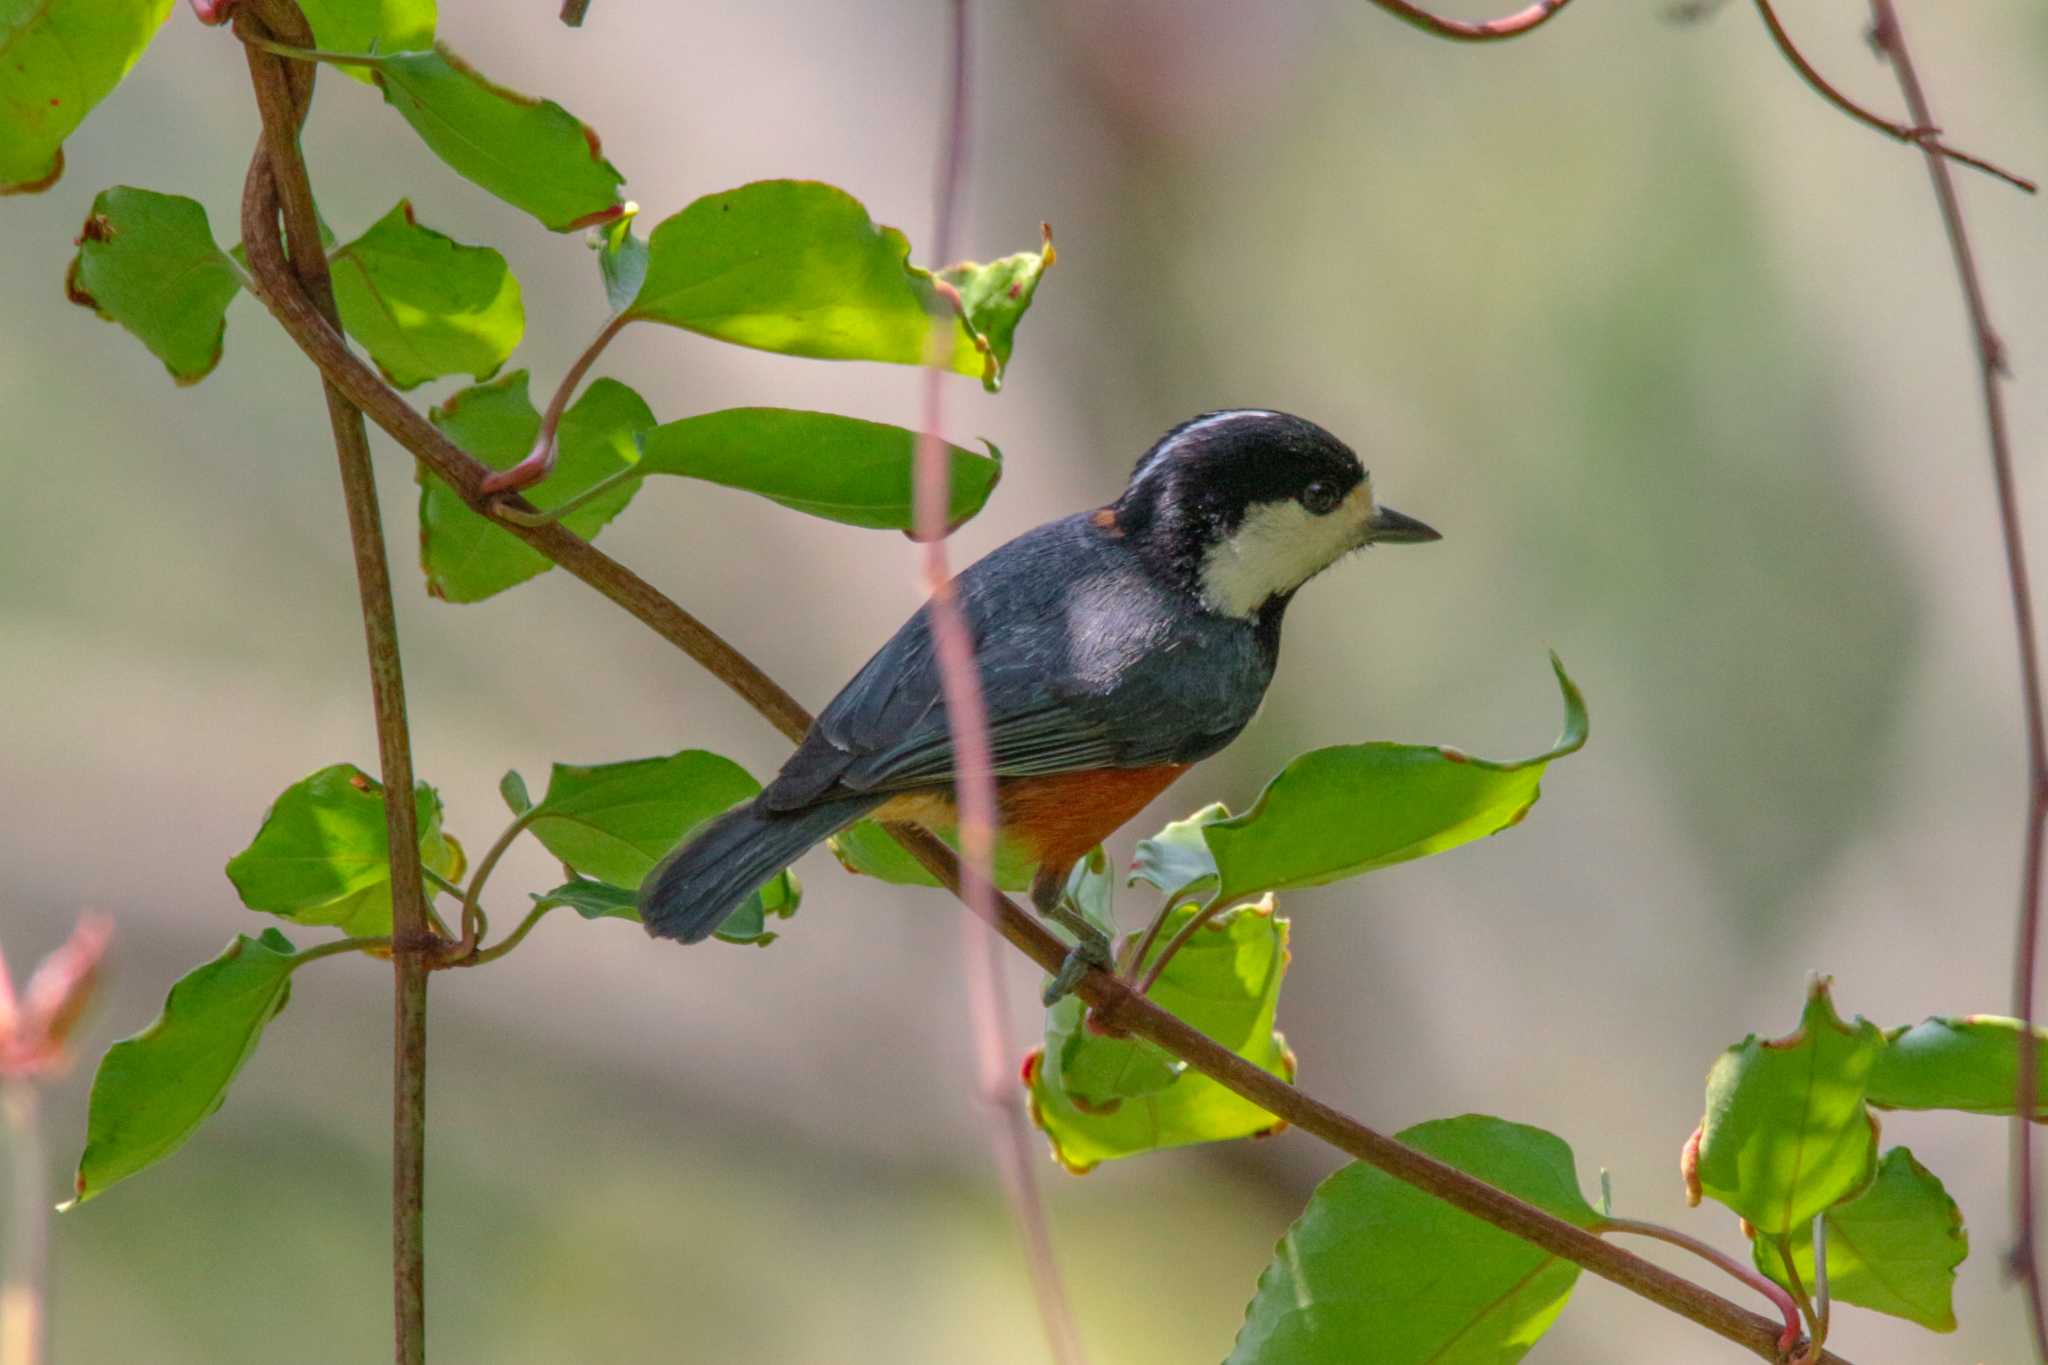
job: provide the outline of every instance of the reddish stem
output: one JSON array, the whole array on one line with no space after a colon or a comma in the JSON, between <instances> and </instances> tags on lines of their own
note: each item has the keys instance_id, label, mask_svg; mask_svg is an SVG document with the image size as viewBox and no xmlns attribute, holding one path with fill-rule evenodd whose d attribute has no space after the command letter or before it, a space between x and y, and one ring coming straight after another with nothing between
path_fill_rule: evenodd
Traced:
<instances>
[{"instance_id":1,"label":"reddish stem","mask_svg":"<svg viewBox=\"0 0 2048 1365\"><path fill-rule=\"evenodd\" d=\"M2006 565L2023 697L2027 775L2013 1008L2021 1022L2012 1151L2016 1230L2010 1268L2023 1283L2038 1357L2048 1361L2048 1318L2036 1256L2036 1224L2030 1117L2037 1104L2037 1044L2033 1028L2042 877L2044 822L2048 822L2048 725L2044 725L2043 696L2029 575L2000 380L2005 371L2003 346L1993 326L1951 174L1941 154L1922 145L1964 300L1976 352ZM1891 0L1871 0L1875 46L1891 61L1912 118L1922 125L1932 125L1932 113L1909 53Z\"/></svg>"},{"instance_id":2,"label":"reddish stem","mask_svg":"<svg viewBox=\"0 0 2048 1365\"><path fill-rule=\"evenodd\" d=\"M1499 19L1486 21L1464 21L1442 17L1405 0L1372 0L1381 8L1431 34L1455 41L1474 42L1512 38L1535 29L1563 9L1570 0L1538 0L1524 9Z\"/></svg>"}]
</instances>

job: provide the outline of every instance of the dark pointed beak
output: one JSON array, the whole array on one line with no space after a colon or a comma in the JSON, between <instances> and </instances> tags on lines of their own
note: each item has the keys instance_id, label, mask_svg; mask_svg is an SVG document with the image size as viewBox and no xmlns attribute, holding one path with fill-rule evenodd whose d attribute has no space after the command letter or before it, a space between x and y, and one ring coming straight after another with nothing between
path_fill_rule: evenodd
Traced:
<instances>
[{"instance_id":1,"label":"dark pointed beak","mask_svg":"<svg viewBox=\"0 0 2048 1365\"><path fill-rule=\"evenodd\" d=\"M1379 506L1368 524L1370 543L1424 543L1442 539L1440 533L1421 521L1384 506Z\"/></svg>"}]
</instances>

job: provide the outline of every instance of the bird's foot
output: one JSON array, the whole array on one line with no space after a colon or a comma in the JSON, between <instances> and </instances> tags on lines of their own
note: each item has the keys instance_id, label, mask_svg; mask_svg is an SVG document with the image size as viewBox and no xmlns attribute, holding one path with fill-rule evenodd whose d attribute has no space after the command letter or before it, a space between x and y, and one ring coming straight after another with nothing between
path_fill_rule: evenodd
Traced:
<instances>
[{"instance_id":1,"label":"bird's foot","mask_svg":"<svg viewBox=\"0 0 2048 1365\"><path fill-rule=\"evenodd\" d=\"M1043 1003L1048 1009L1071 992L1091 968L1114 973L1114 959L1109 936L1068 903L1063 901L1048 913L1048 917L1072 934L1077 940L1043 993Z\"/></svg>"}]
</instances>

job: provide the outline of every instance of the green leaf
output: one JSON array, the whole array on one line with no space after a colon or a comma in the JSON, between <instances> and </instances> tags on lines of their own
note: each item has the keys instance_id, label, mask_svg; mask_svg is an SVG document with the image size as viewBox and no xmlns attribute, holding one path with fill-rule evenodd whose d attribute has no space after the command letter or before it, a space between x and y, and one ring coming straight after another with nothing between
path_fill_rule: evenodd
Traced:
<instances>
[{"instance_id":1,"label":"green leaf","mask_svg":"<svg viewBox=\"0 0 2048 1365\"><path fill-rule=\"evenodd\" d=\"M558 232L607 222L623 212L618 188L624 177L603 157L597 134L556 103L527 96L493 84L438 43L433 52L393 55L379 59L374 73L386 100L451 169Z\"/></svg>"},{"instance_id":2,"label":"green leaf","mask_svg":"<svg viewBox=\"0 0 2048 1365\"><path fill-rule=\"evenodd\" d=\"M906 530L914 525L913 481L916 434L900 427L823 413L775 408L735 408L703 414L656 426L642 436L639 469L644 474L676 474L758 494L799 512L859 527ZM990 444L988 457L948 444L952 475L949 520L954 526L978 513L992 492L1001 473L1000 453Z\"/></svg>"},{"instance_id":3,"label":"green leaf","mask_svg":"<svg viewBox=\"0 0 2048 1365\"><path fill-rule=\"evenodd\" d=\"M715 936L727 942L766 946L779 936L765 928L767 915L789 918L795 914L801 899L796 877L786 873L754 894L715 931ZM640 923L636 891L594 880L578 878L533 899L540 907L569 906L585 919L614 918Z\"/></svg>"},{"instance_id":4,"label":"green leaf","mask_svg":"<svg viewBox=\"0 0 2048 1365\"><path fill-rule=\"evenodd\" d=\"M409 201L402 200L385 217L330 257L336 300L346 331L363 345L386 378L401 390L451 374L467 373L484 380L497 372L520 343L525 319L521 290L501 254L487 247L465 246L415 221Z\"/></svg>"},{"instance_id":5,"label":"green leaf","mask_svg":"<svg viewBox=\"0 0 2048 1365\"><path fill-rule=\"evenodd\" d=\"M1885 1044L1881 1033L1865 1019L1846 1024L1836 1015L1825 979L1815 979L1798 1030L1784 1038L1765 1041L1752 1035L1723 1054L1708 1076L1706 1110L1698 1135L1697 1183L1700 1190L1735 1210L1764 1235L1783 1234L1804 1228L1811 1218L1862 1188L1870 1178L1876 1161L1876 1126L1864 1105L1865 1086Z\"/></svg>"},{"instance_id":6,"label":"green leaf","mask_svg":"<svg viewBox=\"0 0 2048 1365\"><path fill-rule=\"evenodd\" d=\"M657 861L700 824L759 792L761 786L738 764L705 750L685 750L673 755L593 766L554 765L547 792L531 816L529 828L545 847L579 874L622 888L637 887ZM793 915L801 898L795 881L786 870L767 883L722 926L719 936L747 943L761 939L766 914Z\"/></svg>"},{"instance_id":7,"label":"green leaf","mask_svg":"<svg viewBox=\"0 0 2048 1365\"><path fill-rule=\"evenodd\" d=\"M351 936L379 936L391 933L389 846L383 786L353 765L339 764L325 768L287 789L270 808L252 844L228 862L226 872L245 906L305 925L335 925ZM415 789L421 853L427 867L447 877L457 876L462 862L459 850L440 832L441 803L433 788L422 782Z\"/></svg>"},{"instance_id":8,"label":"green leaf","mask_svg":"<svg viewBox=\"0 0 2048 1365\"><path fill-rule=\"evenodd\" d=\"M1825 1215L1830 1298L1910 1320L1940 1333L1956 1330L1952 1299L1956 1268L1968 1255L1968 1240L1960 1211L1939 1181L1902 1146L1887 1151L1869 1188L1850 1201L1832 1207ZM1766 1276L1791 1287L1774 1239L1760 1236L1753 1242L1754 1263ZM1815 1286L1812 1237L1796 1232L1787 1239L1803 1287Z\"/></svg>"},{"instance_id":9,"label":"green leaf","mask_svg":"<svg viewBox=\"0 0 2048 1365\"><path fill-rule=\"evenodd\" d=\"M0 8L0 195L39 192L54 184L63 171L62 143L87 115L118 84L147 47L172 10L172 0L11 0Z\"/></svg>"},{"instance_id":10,"label":"green leaf","mask_svg":"<svg viewBox=\"0 0 2048 1365\"><path fill-rule=\"evenodd\" d=\"M533 895L531 899L538 905L550 907L565 906L574 909L583 919L614 918L640 922L635 891L591 879L577 878L546 893Z\"/></svg>"},{"instance_id":11,"label":"green leaf","mask_svg":"<svg viewBox=\"0 0 2048 1365\"><path fill-rule=\"evenodd\" d=\"M1870 1075L1866 1102L1876 1107L1891 1109L1953 1109L1982 1114L2011 1115L2016 1110L2020 1021L2000 1016L1976 1015L1957 1017L1931 1017L1916 1025L1893 1030ZM2036 1117L2048 1118L2048 1029L2036 1028Z\"/></svg>"},{"instance_id":12,"label":"green leaf","mask_svg":"<svg viewBox=\"0 0 2048 1365\"><path fill-rule=\"evenodd\" d=\"M633 232L635 206L629 205L626 212L613 222L598 229L598 257L600 273L613 314L618 314L630 306L640 290L647 271L649 256L648 245Z\"/></svg>"},{"instance_id":13,"label":"green leaf","mask_svg":"<svg viewBox=\"0 0 2048 1365\"><path fill-rule=\"evenodd\" d=\"M1316 886L1443 851L1510 827L1520 821L1540 795L1540 780L1549 762L1577 751L1588 739L1588 719L1583 698L1555 655L1551 659L1567 711L1563 732L1550 751L1509 763L1476 758L1449 747L1379 742L1319 749L1295 758L1269 783L1250 810L1234 817L1215 805L1171 825L1141 847L1139 876L1176 894L1207 894L1209 904L1223 904L1262 892ZM1206 846L1208 857L1195 844L1197 834Z\"/></svg>"},{"instance_id":14,"label":"green leaf","mask_svg":"<svg viewBox=\"0 0 2048 1365\"><path fill-rule=\"evenodd\" d=\"M936 887L940 884L875 821L860 821L828 840L829 846L846 871L898 885ZM994 870L996 885L1006 891L1028 890L1036 865L1033 857L1021 848L999 837ZM939 830L939 837L958 853L959 843L956 829Z\"/></svg>"},{"instance_id":15,"label":"green leaf","mask_svg":"<svg viewBox=\"0 0 2048 1365\"><path fill-rule=\"evenodd\" d=\"M390 54L432 49L437 19L435 0L301 0L300 7L312 28L316 47L326 52ZM374 84L374 76L367 67L339 65L336 69L357 80Z\"/></svg>"},{"instance_id":16,"label":"green leaf","mask_svg":"<svg viewBox=\"0 0 2048 1365\"><path fill-rule=\"evenodd\" d=\"M294 945L274 927L255 939L239 934L222 955L187 974L172 987L161 1015L144 1030L112 1046L100 1063L91 1089L85 1146L76 1175L74 1204L92 1199L117 1182L171 1155L223 1102L227 1088L260 1039L264 1027L287 1003Z\"/></svg>"},{"instance_id":17,"label":"green leaf","mask_svg":"<svg viewBox=\"0 0 2048 1365\"><path fill-rule=\"evenodd\" d=\"M1230 817L1223 803L1212 803L1183 819L1168 823L1159 833L1138 842L1127 886L1144 880L1176 901L1192 887L1216 877L1216 863L1204 836L1205 827Z\"/></svg>"},{"instance_id":18,"label":"green leaf","mask_svg":"<svg viewBox=\"0 0 2048 1365\"><path fill-rule=\"evenodd\" d=\"M1104 1160L1196 1143L1233 1139L1276 1130L1276 1118L1199 1073L1175 1069L1162 1052L1141 1040L1105 1038L1086 1029L1084 1004L1070 995L1049 1010L1044 1046L1027 1059L1025 1074L1033 1120L1049 1137L1055 1158L1070 1170L1083 1173ZM1172 958L1149 998L1268 1072L1292 1080L1296 1061L1272 1025L1287 961L1288 921L1276 915L1270 899L1256 906L1241 906L1217 917ZM1169 920L1165 937L1186 921L1187 910Z\"/></svg>"},{"instance_id":19,"label":"green leaf","mask_svg":"<svg viewBox=\"0 0 2048 1365\"><path fill-rule=\"evenodd\" d=\"M1279 1242L1274 1259L1262 1275L1227 1365L1503 1365L1521 1359L1561 1312L1579 1273L1575 1266L1361 1162L1329 1176ZM1478 1115L1419 1124L1396 1135L1399 1140L1584 1228L1598 1220L1580 1193L1572 1151L1562 1140L1543 1130Z\"/></svg>"},{"instance_id":20,"label":"green leaf","mask_svg":"<svg viewBox=\"0 0 2048 1365\"><path fill-rule=\"evenodd\" d=\"M523 815L532 808L532 803L523 777L515 770L508 770L500 780L499 789L500 795L514 816Z\"/></svg>"},{"instance_id":21,"label":"green leaf","mask_svg":"<svg viewBox=\"0 0 2048 1365\"><path fill-rule=\"evenodd\" d=\"M1113 903L1115 886L1108 857L1099 844L1070 871L1065 894L1085 919L1113 940L1117 933Z\"/></svg>"},{"instance_id":22,"label":"green leaf","mask_svg":"<svg viewBox=\"0 0 2048 1365\"><path fill-rule=\"evenodd\" d=\"M964 262L939 270L938 277L957 288L966 315L965 327L987 341L994 366L984 357L984 373L993 377L995 388L1008 367L1017 326L1030 307L1044 271L1055 259L1050 230L1046 225L1041 251L1016 253L987 264Z\"/></svg>"},{"instance_id":23,"label":"green leaf","mask_svg":"<svg viewBox=\"0 0 2048 1365\"><path fill-rule=\"evenodd\" d=\"M78 252L66 276L66 296L131 332L158 357L179 384L194 384L213 370L221 356L227 307L241 289L241 274L213 238L205 208L193 199L122 186L99 193L78 239Z\"/></svg>"},{"instance_id":24,"label":"green leaf","mask_svg":"<svg viewBox=\"0 0 2048 1365\"><path fill-rule=\"evenodd\" d=\"M429 594L453 602L477 602L553 568L552 562L504 529L472 511L452 489L422 468L419 478L422 564ZM655 422L651 410L634 391L612 379L598 379L565 411L557 436L557 463L552 475L525 494L542 511L555 508L632 465L637 457L635 437ZM496 469L508 468L531 452L542 421L528 395L528 375L522 369L493 382L463 390L429 413L435 425L476 458ZM564 527L587 539L593 537L629 503L640 484L627 479L562 517Z\"/></svg>"},{"instance_id":25,"label":"green leaf","mask_svg":"<svg viewBox=\"0 0 2048 1365\"><path fill-rule=\"evenodd\" d=\"M656 226L648 240L649 260L630 314L742 345L804 357L926 364L931 358L931 330L936 321L948 331L943 367L982 379L986 389L998 389L1015 330L1052 252L1028 253L984 266L964 264L953 281L969 311L964 315L935 287L932 272L908 264L909 244L900 230L875 224L859 201L833 186L811 181L771 180L703 197Z\"/></svg>"}]
</instances>

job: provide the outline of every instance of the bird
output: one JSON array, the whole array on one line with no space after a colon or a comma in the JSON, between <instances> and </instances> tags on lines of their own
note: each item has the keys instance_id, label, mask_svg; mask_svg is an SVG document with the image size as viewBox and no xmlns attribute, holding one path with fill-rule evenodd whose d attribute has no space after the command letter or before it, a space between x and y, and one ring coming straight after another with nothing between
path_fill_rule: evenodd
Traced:
<instances>
[{"instance_id":1,"label":"bird","mask_svg":"<svg viewBox=\"0 0 2048 1365\"><path fill-rule=\"evenodd\" d=\"M1253 718L1277 669L1284 613L1302 585L1350 553L1375 544L1435 542L1437 530L1377 502L1371 477L1350 447L1315 422L1271 409L1210 411L1173 427L1139 459L1122 494L1110 503L1044 524L1000 546L956 575L951 587L971 637L985 703L1001 838L1032 863L1031 903L1077 938L1063 980L1110 961L1107 939L1062 899L1074 866L1196 763L1229 745ZM866 817L948 831L956 824L954 751L927 606L915 612L832 699L775 778L754 797L695 828L647 874L637 893L639 914L650 935L693 943L710 936L745 899L812 847Z\"/></svg>"}]
</instances>

